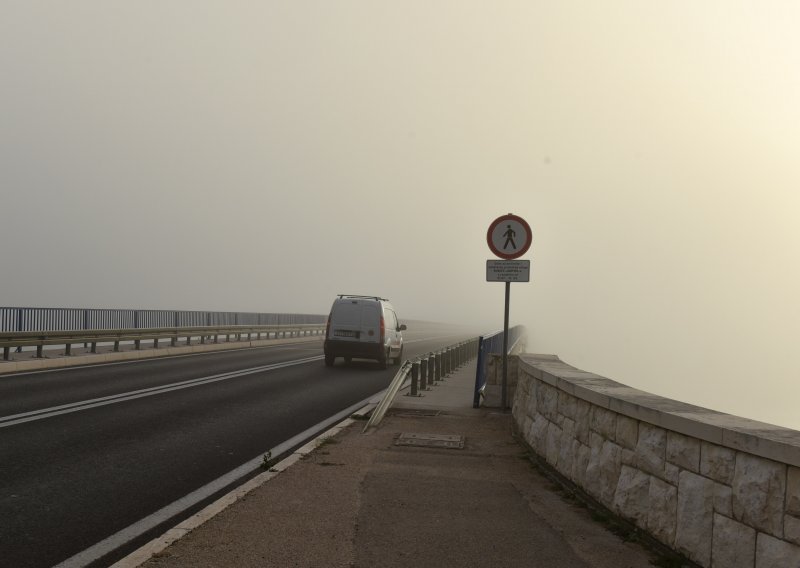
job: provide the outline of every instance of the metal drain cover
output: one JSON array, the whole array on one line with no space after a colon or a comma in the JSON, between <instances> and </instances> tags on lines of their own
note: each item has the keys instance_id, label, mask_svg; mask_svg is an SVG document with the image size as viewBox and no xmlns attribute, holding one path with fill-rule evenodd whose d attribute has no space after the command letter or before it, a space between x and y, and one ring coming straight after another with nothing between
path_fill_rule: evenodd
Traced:
<instances>
[{"instance_id":1,"label":"metal drain cover","mask_svg":"<svg viewBox=\"0 0 800 568\"><path fill-rule=\"evenodd\" d=\"M464 445L464 436L454 435L428 434L406 433L401 433L395 441L395 445L455 449L463 449Z\"/></svg>"}]
</instances>

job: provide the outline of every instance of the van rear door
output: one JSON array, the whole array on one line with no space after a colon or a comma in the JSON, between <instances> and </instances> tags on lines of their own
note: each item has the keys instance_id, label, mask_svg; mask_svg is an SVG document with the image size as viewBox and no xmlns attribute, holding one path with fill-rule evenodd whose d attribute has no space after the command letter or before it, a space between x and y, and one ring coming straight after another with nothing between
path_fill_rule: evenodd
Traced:
<instances>
[{"instance_id":1,"label":"van rear door","mask_svg":"<svg viewBox=\"0 0 800 568\"><path fill-rule=\"evenodd\" d=\"M377 304L373 302L364 302L357 300L346 300L344 301L336 302L332 310L331 319L330 339L346 341L369 342L378 342L380 338L379 328L380 316Z\"/></svg>"}]
</instances>

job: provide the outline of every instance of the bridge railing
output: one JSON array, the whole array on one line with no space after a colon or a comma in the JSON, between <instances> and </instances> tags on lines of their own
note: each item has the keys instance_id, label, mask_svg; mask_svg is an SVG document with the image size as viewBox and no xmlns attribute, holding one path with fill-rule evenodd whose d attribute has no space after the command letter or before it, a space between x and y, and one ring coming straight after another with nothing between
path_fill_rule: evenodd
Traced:
<instances>
[{"instance_id":1,"label":"bridge railing","mask_svg":"<svg viewBox=\"0 0 800 568\"><path fill-rule=\"evenodd\" d=\"M108 309L0 307L0 332L4 332L120 329L163 328L169 327L180 328L196 326L277 325L324 324L327 316L307 314L169 310Z\"/></svg>"},{"instance_id":2,"label":"bridge railing","mask_svg":"<svg viewBox=\"0 0 800 568\"><path fill-rule=\"evenodd\" d=\"M122 342L133 342L136 350L140 350L142 341L153 340L153 348L158 348L160 339L167 339L173 347L179 344L191 345L193 339L199 338L199 343L203 344L207 342L218 343L221 336L228 342L233 335L238 342L245 334L249 342L254 334L259 341L264 334L265 338L293 337L322 334L325 330L325 324L301 324L294 325L240 326L210 326L154 328L136 329L130 328L90 330L0 332L0 346L3 350L3 360L7 361L11 360L11 348L36 347L36 358L43 358L43 347L54 345L65 345L65 355L72 355L72 344L82 344L91 345L90 352L95 354L98 343L113 343L113 351L118 352Z\"/></svg>"},{"instance_id":3,"label":"bridge railing","mask_svg":"<svg viewBox=\"0 0 800 568\"><path fill-rule=\"evenodd\" d=\"M489 359L489 355L493 353L498 353L502 354L503 348L503 331L501 330L484 336L480 336L478 342L476 377L473 404L473 408L479 408L481 404L482 395L487 383L487 370ZM526 333L525 327L520 325L509 328L508 346L508 353L511 353Z\"/></svg>"},{"instance_id":4,"label":"bridge railing","mask_svg":"<svg viewBox=\"0 0 800 568\"><path fill-rule=\"evenodd\" d=\"M478 338L472 338L425 354L412 361L407 359L396 374L380 401L371 413L368 421L363 430L365 432L369 429L379 424L398 392L410 375L411 380L409 396L421 396L418 390L428 390L447 376L471 360L477 355L478 347Z\"/></svg>"}]
</instances>

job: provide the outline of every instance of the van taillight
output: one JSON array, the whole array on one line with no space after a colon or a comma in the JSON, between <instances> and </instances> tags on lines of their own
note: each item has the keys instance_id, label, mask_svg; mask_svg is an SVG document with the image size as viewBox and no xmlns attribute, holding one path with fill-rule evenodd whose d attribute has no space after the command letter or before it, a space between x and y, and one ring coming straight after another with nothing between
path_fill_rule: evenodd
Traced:
<instances>
[{"instance_id":1,"label":"van taillight","mask_svg":"<svg viewBox=\"0 0 800 568\"><path fill-rule=\"evenodd\" d=\"M330 317L329 317L326 324L326 333L325 338L327 339L329 338L331 321Z\"/></svg>"},{"instance_id":2,"label":"van taillight","mask_svg":"<svg viewBox=\"0 0 800 568\"><path fill-rule=\"evenodd\" d=\"M383 315L381 315L380 320L380 342L383 343L385 339L385 321Z\"/></svg>"}]
</instances>

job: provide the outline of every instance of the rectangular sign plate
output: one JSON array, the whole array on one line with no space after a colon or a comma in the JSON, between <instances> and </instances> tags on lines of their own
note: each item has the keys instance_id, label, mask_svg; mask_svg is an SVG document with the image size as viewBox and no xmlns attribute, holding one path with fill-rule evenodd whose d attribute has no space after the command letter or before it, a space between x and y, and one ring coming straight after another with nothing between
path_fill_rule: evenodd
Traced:
<instances>
[{"instance_id":1,"label":"rectangular sign plate","mask_svg":"<svg viewBox=\"0 0 800 568\"><path fill-rule=\"evenodd\" d=\"M486 282L530 282L530 260L486 260Z\"/></svg>"}]
</instances>

